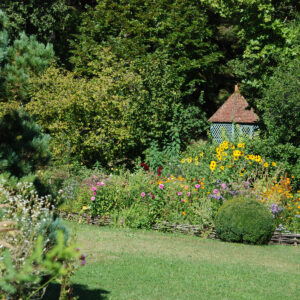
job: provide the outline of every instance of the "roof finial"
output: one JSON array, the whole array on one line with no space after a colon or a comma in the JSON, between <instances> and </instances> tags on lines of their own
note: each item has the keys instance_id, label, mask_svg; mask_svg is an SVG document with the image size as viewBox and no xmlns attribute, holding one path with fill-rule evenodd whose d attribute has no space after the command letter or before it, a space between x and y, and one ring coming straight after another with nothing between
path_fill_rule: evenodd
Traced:
<instances>
[{"instance_id":1,"label":"roof finial","mask_svg":"<svg viewBox=\"0 0 300 300\"><path fill-rule=\"evenodd\" d=\"M235 85L235 90L234 91L235 93L239 93L239 91L238 84Z\"/></svg>"}]
</instances>

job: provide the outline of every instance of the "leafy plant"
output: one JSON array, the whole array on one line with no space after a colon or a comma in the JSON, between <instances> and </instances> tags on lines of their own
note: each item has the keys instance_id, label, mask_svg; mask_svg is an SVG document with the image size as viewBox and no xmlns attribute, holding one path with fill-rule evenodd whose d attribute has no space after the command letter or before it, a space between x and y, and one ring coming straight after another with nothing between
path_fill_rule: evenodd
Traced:
<instances>
[{"instance_id":1,"label":"leafy plant","mask_svg":"<svg viewBox=\"0 0 300 300\"><path fill-rule=\"evenodd\" d=\"M275 224L272 215L268 209L260 203L255 200L244 198L239 198L227 202L221 207L216 217L216 233L219 238L225 241L232 242L237 242L255 244L265 244L269 242L275 230Z\"/></svg>"},{"instance_id":2,"label":"leafy plant","mask_svg":"<svg viewBox=\"0 0 300 300\"><path fill-rule=\"evenodd\" d=\"M19 178L30 173L33 173L38 167L46 165L50 158L49 146L50 136L41 132L41 128L36 124L26 112L13 110L7 112L0 120L0 133L1 137L0 146L0 172L9 172L14 176Z\"/></svg>"}]
</instances>

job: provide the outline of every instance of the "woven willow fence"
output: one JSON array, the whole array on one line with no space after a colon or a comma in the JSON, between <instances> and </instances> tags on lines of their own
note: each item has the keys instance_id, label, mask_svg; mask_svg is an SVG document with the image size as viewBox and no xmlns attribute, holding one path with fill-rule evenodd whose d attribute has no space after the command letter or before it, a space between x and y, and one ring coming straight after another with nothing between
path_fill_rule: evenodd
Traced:
<instances>
[{"instance_id":1,"label":"woven willow fence","mask_svg":"<svg viewBox=\"0 0 300 300\"><path fill-rule=\"evenodd\" d=\"M154 230L166 232L180 233L193 235L198 236L203 236L203 232L198 225L182 224L176 224L165 222L159 224L155 224L152 228ZM77 221L77 222L90 224L98 226L105 226L111 223L109 216L101 216L93 217L87 214L70 213L64 212L60 212L60 217L65 219ZM281 231L277 228L268 244L272 245L276 244L283 245L292 245L297 246L300 242L300 234L293 233L286 231ZM209 239L217 239L215 231L213 231L206 235Z\"/></svg>"}]
</instances>

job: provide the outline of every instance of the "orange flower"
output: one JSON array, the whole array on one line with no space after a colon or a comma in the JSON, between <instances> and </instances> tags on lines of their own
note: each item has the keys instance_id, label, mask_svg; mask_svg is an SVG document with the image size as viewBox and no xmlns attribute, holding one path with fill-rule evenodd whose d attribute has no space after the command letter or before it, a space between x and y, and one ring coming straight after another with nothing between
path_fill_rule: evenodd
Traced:
<instances>
[{"instance_id":1,"label":"orange flower","mask_svg":"<svg viewBox=\"0 0 300 300\"><path fill-rule=\"evenodd\" d=\"M182 212L183 216L186 216L186 212L182 211L184 212Z\"/></svg>"}]
</instances>

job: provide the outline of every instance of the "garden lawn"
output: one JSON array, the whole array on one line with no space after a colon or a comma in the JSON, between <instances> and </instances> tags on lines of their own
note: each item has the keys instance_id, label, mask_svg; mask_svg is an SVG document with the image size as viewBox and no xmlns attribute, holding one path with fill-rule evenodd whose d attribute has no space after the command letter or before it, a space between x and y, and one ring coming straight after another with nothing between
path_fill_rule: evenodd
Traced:
<instances>
[{"instance_id":1,"label":"garden lawn","mask_svg":"<svg viewBox=\"0 0 300 300\"><path fill-rule=\"evenodd\" d=\"M178 234L169 234L150 231L141 231L125 229L101 228L93 226L67 223L77 233L78 243L82 252L87 255L87 264L79 269L73 278L74 288L74 294L84 300L97 299L196 299L300 299L300 247L284 246L254 246L239 244L234 244ZM45 299L58 299L56 294L58 286L52 285L48 291Z\"/></svg>"}]
</instances>

